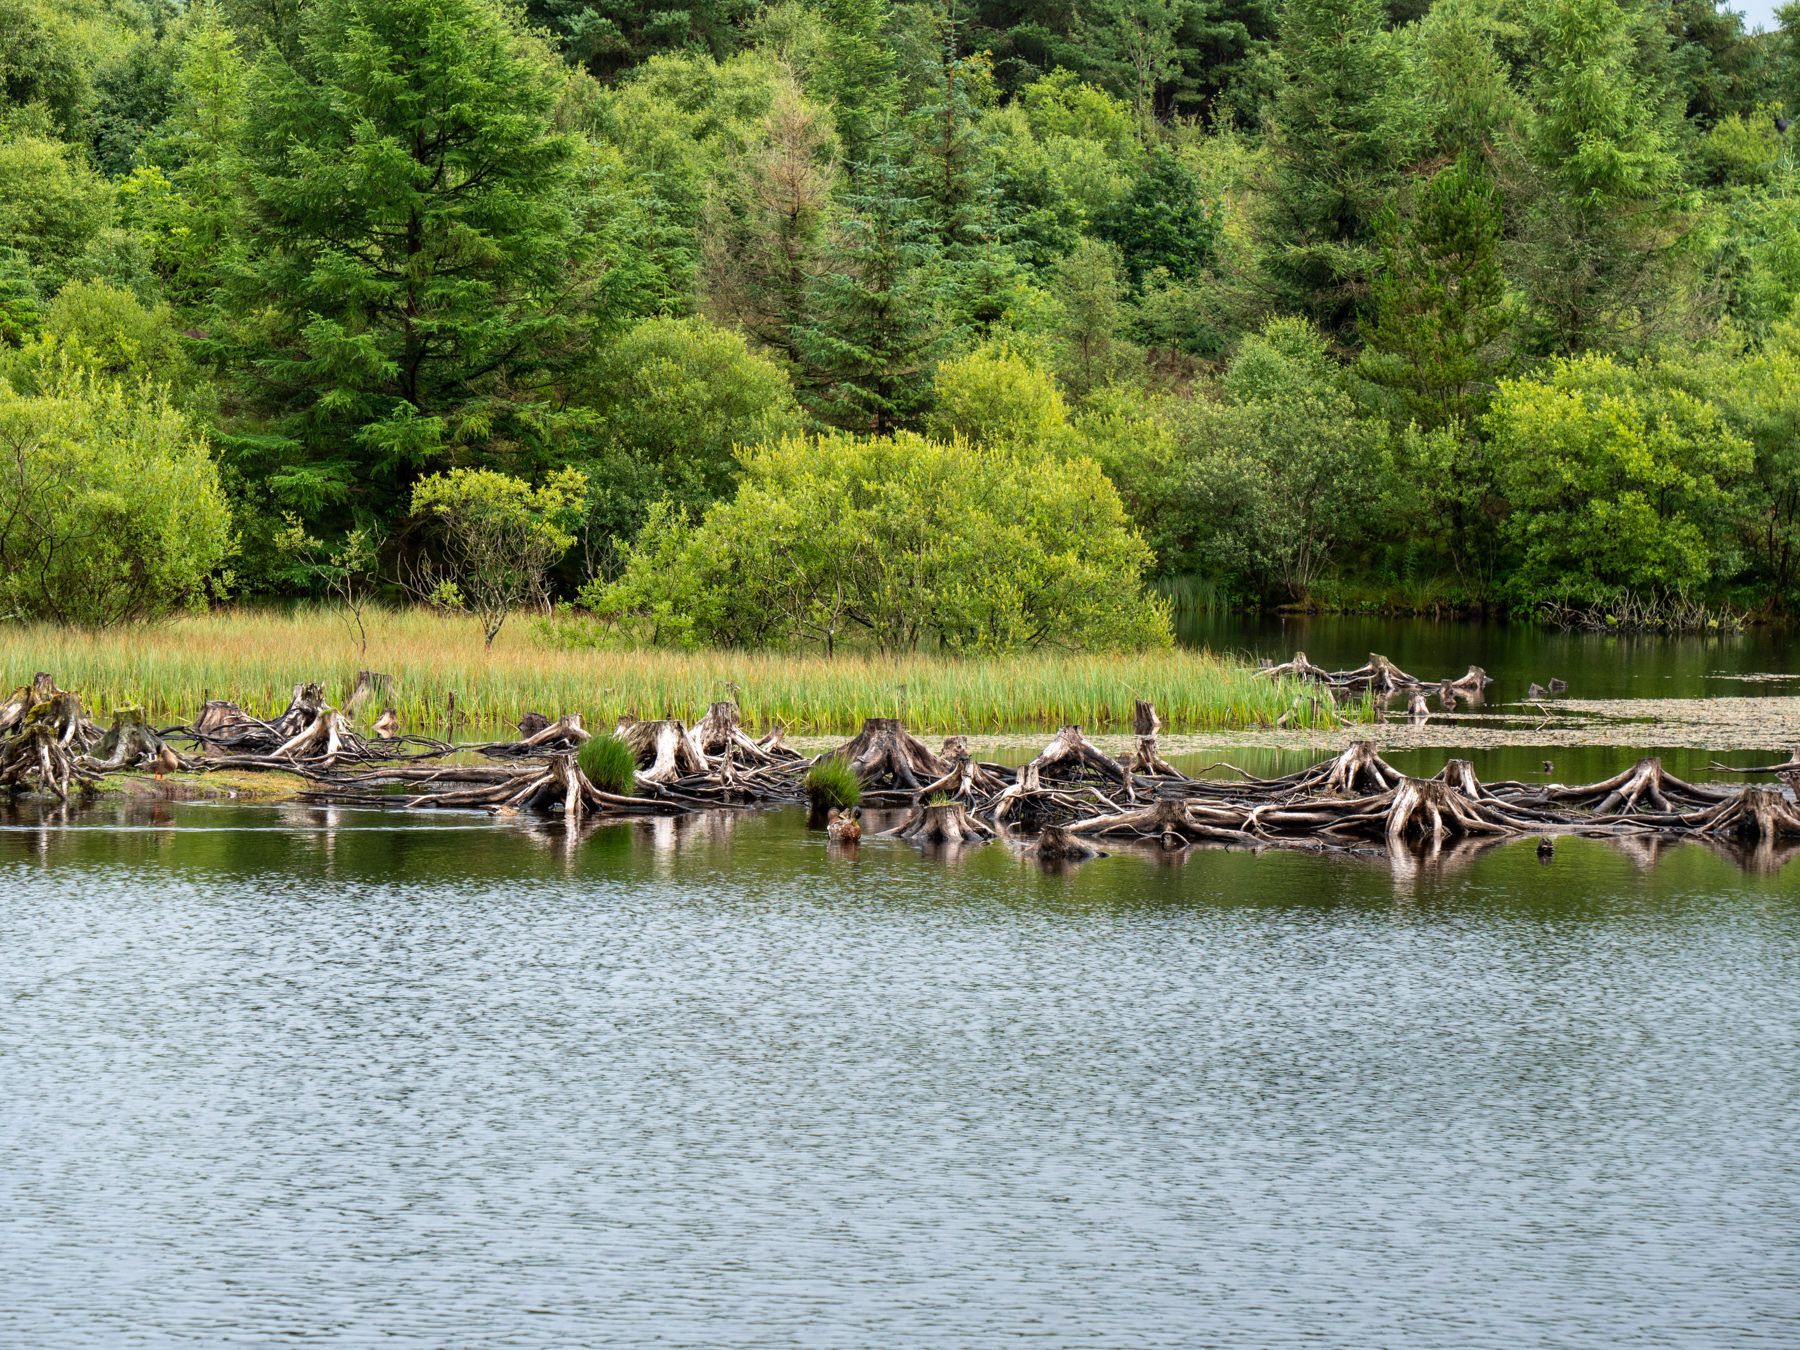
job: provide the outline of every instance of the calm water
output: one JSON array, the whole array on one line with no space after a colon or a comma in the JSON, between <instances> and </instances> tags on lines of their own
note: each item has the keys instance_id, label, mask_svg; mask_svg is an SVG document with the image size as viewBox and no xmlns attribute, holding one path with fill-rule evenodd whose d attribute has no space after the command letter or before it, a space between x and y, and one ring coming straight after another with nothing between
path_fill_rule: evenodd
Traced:
<instances>
[{"instance_id":1,"label":"calm water","mask_svg":"<svg viewBox=\"0 0 1800 1350\"><path fill-rule=\"evenodd\" d=\"M1800 693L1800 679L1766 681L1768 675L1800 676L1800 645L1791 629L1755 628L1736 635L1677 638L1557 632L1532 626L1370 617L1201 615L1185 617L1178 625L1184 642L1286 661L1298 649L1329 670L1360 667L1371 651L1379 652L1422 680L1459 675L1473 662L1496 679L1495 698L1521 699L1532 682L1547 685L1552 676L1568 681L1571 696L1586 698L1669 698L1769 692Z\"/></svg>"},{"instance_id":2,"label":"calm water","mask_svg":"<svg viewBox=\"0 0 1800 1350\"><path fill-rule=\"evenodd\" d=\"M1397 870L1384 860L1194 851L1175 861L1121 854L1050 876L995 845L945 859L882 840L839 856L792 811L602 828L586 837L486 819L201 804L0 816L0 1345L805 1346L1735 1346L1800 1344L1800 1155L1794 1144L1800 1038L1800 886L1685 845L1650 860L1571 840L1543 867L1529 845Z\"/></svg>"}]
</instances>

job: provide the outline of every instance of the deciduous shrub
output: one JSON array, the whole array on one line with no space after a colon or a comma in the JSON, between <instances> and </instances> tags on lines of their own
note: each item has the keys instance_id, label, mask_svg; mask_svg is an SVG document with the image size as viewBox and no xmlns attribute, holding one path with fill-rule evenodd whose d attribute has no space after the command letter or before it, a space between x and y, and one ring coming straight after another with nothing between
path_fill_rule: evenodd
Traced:
<instances>
[{"instance_id":1,"label":"deciduous shrub","mask_svg":"<svg viewBox=\"0 0 1800 1350\"><path fill-rule=\"evenodd\" d=\"M1094 462L901 434L888 439L837 435L794 437L746 452L738 493L691 522L663 508L652 515L617 584L589 586L583 601L605 616L638 622L649 639L664 642L764 647L860 640L893 652L932 646L960 652L1046 647L1116 649L1168 643L1168 614L1141 585L1151 552L1129 524L1118 495Z\"/></svg>"},{"instance_id":2,"label":"deciduous shrub","mask_svg":"<svg viewBox=\"0 0 1800 1350\"><path fill-rule=\"evenodd\" d=\"M230 514L206 440L160 391L148 385L129 387L65 365L44 388L25 393L0 380L0 587L0 614L99 627L150 618L180 607L200 607L231 546Z\"/></svg>"}]
</instances>

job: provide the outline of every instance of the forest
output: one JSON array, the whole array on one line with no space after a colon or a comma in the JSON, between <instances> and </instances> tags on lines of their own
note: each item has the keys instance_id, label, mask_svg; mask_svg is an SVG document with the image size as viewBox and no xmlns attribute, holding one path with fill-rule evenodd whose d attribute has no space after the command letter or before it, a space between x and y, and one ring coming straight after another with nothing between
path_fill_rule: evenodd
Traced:
<instances>
[{"instance_id":1,"label":"forest","mask_svg":"<svg viewBox=\"0 0 1800 1350\"><path fill-rule=\"evenodd\" d=\"M0 0L0 619L104 628L231 600L331 599L357 619L368 602L397 597L478 618L487 640L523 609L566 644L950 652L1156 648L1182 606L1311 607L1695 626L1789 616L1800 604L1800 130L1800 2L1762 32L1711 0L723 0L669 9L611 0Z\"/></svg>"}]
</instances>

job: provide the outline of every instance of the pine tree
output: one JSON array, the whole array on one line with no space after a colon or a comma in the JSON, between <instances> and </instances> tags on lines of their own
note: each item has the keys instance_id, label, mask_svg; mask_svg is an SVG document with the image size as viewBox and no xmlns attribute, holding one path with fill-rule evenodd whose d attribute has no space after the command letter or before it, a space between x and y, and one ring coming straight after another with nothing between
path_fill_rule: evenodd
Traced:
<instances>
[{"instance_id":1,"label":"pine tree","mask_svg":"<svg viewBox=\"0 0 1800 1350\"><path fill-rule=\"evenodd\" d=\"M899 109L900 97L894 52L887 37L892 15L889 0L822 0L819 7L825 23L819 67L810 92L833 109L845 163L850 173L877 154L877 144Z\"/></svg>"},{"instance_id":2,"label":"pine tree","mask_svg":"<svg viewBox=\"0 0 1800 1350\"><path fill-rule=\"evenodd\" d=\"M558 77L547 53L531 45L495 0L325 0L312 14L297 61L267 53L252 85L245 140L249 256L234 300L246 319L236 333L255 402L278 434L257 444L276 462L259 467L307 512L357 494L390 506L425 467L450 457L486 459L540 445L560 418L547 385L579 345L584 247L572 201L574 143L552 125Z\"/></svg>"},{"instance_id":3,"label":"pine tree","mask_svg":"<svg viewBox=\"0 0 1800 1350\"><path fill-rule=\"evenodd\" d=\"M802 392L817 416L845 429L886 434L913 423L927 401L932 366L942 345L946 296L940 257L918 198L907 195L899 161L898 137L881 137L876 158L860 168L842 199L842 217L835 223L812 304L815 316L806 338Z\"/></svg>"}]
</instances>

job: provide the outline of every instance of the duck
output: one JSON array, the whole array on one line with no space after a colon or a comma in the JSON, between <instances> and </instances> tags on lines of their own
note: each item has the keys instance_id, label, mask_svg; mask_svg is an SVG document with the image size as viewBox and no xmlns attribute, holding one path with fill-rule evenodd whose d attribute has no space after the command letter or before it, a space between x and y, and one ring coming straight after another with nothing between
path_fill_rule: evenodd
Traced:
<instances>
[{"instance_id":1,"label":"duck","mask_svg":"<svg viewBox=\"0 0 1800 1350\"><path fill-rule=\"evenodd\" d=\"M382 741L395 739L398 729L398 721L395 708L390 706L383 711L374 724L373 729L375 736Z\"/></svg>"},{"instance_id":2,"label":"duck","mask_svg":"<svg viewBox=\"0 0 1800 1350\"><path fill-rule=\"evenodd\" d=\"M1541 772L1547 775L1554 773L1554 765L1552 760L1545 760L1541 762Z\"/></svg>"},{"instance_id":3,"label":"duck","mask_svg":"<svg viewBox=\"0 0 1800 1350\"><path fill-rule=\"evenodd\" d=\"M1534 682L1529 685L1527 696L1528 699L1537 700L1541 700L1547 697L1548 692L1541 686Z\"/></svg>"},{"instance_id":4,"label":"duck","mask_svg":"<svg viewBox=\"0 0 1800 1350\"><path fill-rule=\"evenodd\" d=\"M166 774L177 772L181 767L180 758L170 746L164 744L152 759L153 778L157 781L162 781Z\"/></svg>"},{"instance_id":5,"label":"duck","mask_svg":"<svg viewBox=\"0 0 1800 1350\"><path fill-rule=\"evenodd\" d=\"M1540 861L1547 861L1554 855L1554 843L1547 835L1539 839L1536 850Z\"/></svg>"},{"instance_id":6,"label":"duck","mask_svg":"<svg viewBox=\"0 0 1800 1350\"><path fill-rule=\"evenodd\" d=\"M829 839L836 842L849 843L858 842L862 835L861 818L862 812L860 807L853 807L848 811L839 813L828 822L826 833Z\"/></svg>"},{"instance_id":7,"label":"duck","mask_svg":"<svg viewBox=\"0 0 1800 1350\"><path fill-rule=\"evenodd\" d=\"M1548 683L1549 692L1553 694L1558 694L1566 692L1568 688L1567 681L1557 677L1552 677Z\"/></svg>"}]
</instances>

